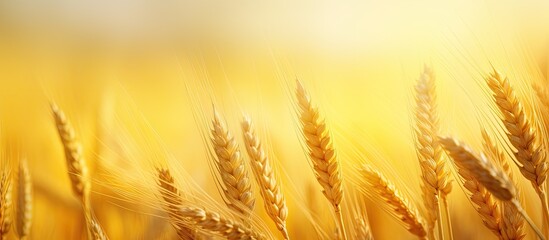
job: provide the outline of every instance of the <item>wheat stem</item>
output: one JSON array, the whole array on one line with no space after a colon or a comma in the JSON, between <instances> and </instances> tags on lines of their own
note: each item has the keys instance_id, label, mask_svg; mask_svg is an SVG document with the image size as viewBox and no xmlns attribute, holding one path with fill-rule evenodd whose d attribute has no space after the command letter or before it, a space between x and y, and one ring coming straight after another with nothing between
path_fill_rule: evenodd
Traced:
<instances>
[{"instance_id":1,"label":"wheat stem","mask_svg":"<svg viewBox=\"0 0 549 240\"><path fill-rule=\"evenodd\" d=\"M541 231L539 229L534 223L522 207L518 200L515 199L511 200L511 201L514 206L527 222L530 226L535 232L538 237L542 240L545 240L545 238Z\"/></svg>"},{"instance_id":2,"label":"wheat stem","mask_svg":"<svg viewBox=\"0 0 549 240\"><path fill-rule=\"evenodd\" d=\"M450 211L446 197L443 197L442 201L445 214L445 216L448 232L448 236L450 240L453 240L453 233L451 221Z\"/></svg>"}]
</instances>

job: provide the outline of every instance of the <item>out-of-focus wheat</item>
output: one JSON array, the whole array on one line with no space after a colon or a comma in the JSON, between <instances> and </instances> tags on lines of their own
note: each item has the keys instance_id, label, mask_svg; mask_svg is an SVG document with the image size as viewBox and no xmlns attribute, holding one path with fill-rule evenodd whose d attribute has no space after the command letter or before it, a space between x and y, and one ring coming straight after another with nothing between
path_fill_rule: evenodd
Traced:
<instances>
[{"instance_id":1,"label":"out-of-focus wheat","mask_svg":"<svg viewBox=\"0 0 549 240\"><path fill-rule=\"evenodd\" d=\"M244 137L244 141L246 146L247 152L250 158L253 171L260 189L261 194L263 198L266 211L270 217L275 223L278 229L282 234L285 239L289 239L288 233L286 227L286 221L288 214L288 209L286 205L285 198L270 162L268 155L264 150L260 140L256 135L252 125L251 120L247 117L245 117L241 124Z\"/></svg>"},{"instance_id":2,"label":"out-of-focus wheat","mask_svg":"<svg viewBox=\"0 0 549 240\"><path fill-rule=\"evenodd\" d=\"M26 159L22 159L19 164L17 192L17 218L16 220L17 232L20 238L22 239L26 238L29 234L32 222L33 200L33 192L31 178Z\"/></svg>"},{"instance_id":3,"label":"out-of-focus wheat","mask_svg":"<svg viewBox=\"0 0 549 240\"><path fill-rule=\"evenodd\" d=\"M8 169L4 169L0 178L0 239L7 239L7 236L10 231L13 220L12 217L12 180L11 171Z\"/></svg>"},{"instance_id":4,"label":"out-of-focus wheat","mask_svg":"<svg viewBox=\"0 0 549 240\"><path fill-rule=\"evenodd\" d=\"M80 144L76 139L76 135L74 130L64 113L57 105L52 103L51 108L57 129L64 149L67 167L72 186L73 192L82 204L84 215L85 216L89 239L96 239L100 240L107 239L107 235L103 231L96 219L91 206L90 197L91 183L87 165L82 153L82 149Z\"/></svg>"}]
</instances>

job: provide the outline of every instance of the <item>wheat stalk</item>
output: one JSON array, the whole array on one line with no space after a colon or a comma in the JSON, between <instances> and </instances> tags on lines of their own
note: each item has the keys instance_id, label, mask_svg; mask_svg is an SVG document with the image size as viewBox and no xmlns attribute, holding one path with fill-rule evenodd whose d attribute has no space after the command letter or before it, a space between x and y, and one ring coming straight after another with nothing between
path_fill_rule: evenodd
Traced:
<instances>
[{"instance_id":1,"label":"wheat stalk","mask_svg":"<svg viewBox=\"0 0 549 240\"><path fill-rule=\"evenodd\" d=\"M288 214L288 209L286 205L285 198L270 162L268 154L264 152L260 139L256 135L250 119L246 116L241 124L247 152L250 158L253 171L260 189L260 191L264 201L264 206L269 216L275 223L278 229L282 234L285 239L290 239L286 228L286 221Z\"/></svg>"},{"instance_id":2,"label":"wheat stalk","mask_svg":"<svg viewBox=\"0 0 549 240\"><path fill-rule=\"evenodd\" d=\"M251 183L243 160L237 144L235 140L226 127L221 121L218 113L214 109L214 117L212 122L211 137L213 148L217 157L216 162L222 182L224 193L228 200L227 204L230 208L248 217L254 209L255 201L254 195L251 188Z\"/></svg>"},{"instance_id":3,"label":"wheat stalk","mask_svg":"<svg viewBox=\"0 0 549 240\"><path fill-rule=\"evenodd\" d=\"M11 172L8 170L4 170L1 177L0 182L0 239L6 239L11 227L13 219L12 218L12 183Z\"/></svg>"},{"instance_id":4,"label":"wheat stalk","mask_svg":"<svg viewBox=\"0 0 549 240\"><path fill-rule=\"evenodd\" d=\"M94 237L104 237L100 239L107 239L106 235L101 228L94 216L90 201L90 196L91 184L88 167L82 153L82 148L80 142L77 141L75 132L71 124L62 110L56 105L56 104L52 103L50 104L52 112L58 132L60 138L64 149L69 178L70 178L74 195L76 196L82 205L87 227L89 239L97 239Z\"/></svg>"},{"instance_id":5,"label":"wheat stalk","mask_svg":"<svg viewBox=\"0 0 549 240\"><path fill-rule=\"evenodd\" d=\"M427 233L422 219L418 213L417 209L405 198L398 191L381 173L365 165L360 171L365 181L388 206L392 210L390 213L403 223L407 230L411 233L423 239L426 238Z\"/></svg>"},{"instance_id":6,"label":"wheat stalk","mask_svg":"<svg viewBox=\"0 0 549 240\"><path fill-rule=\"evenodd\" d=\"M33 198L33 194L31 178L26 159L22 159L19 164L18 179L18 183L17 187L18 191L17 196L17 220L16 222L17 232L20 238L22 239L26 238L29 234L32 222Z\"/></svg>"},{"instance_id":7,"label":"wheat stalk","mask_svg":"<svg viewBox=\"0 0 549 240\"><path fill-rule=\"evenodd\" d=\"M502 225L501 233L504 239L522 239L525 235L523 228L524 220L521 216L520 212L509 202L503 202L501 208L500 208L502 219L501 223ZM484 150L486 153L488 158L493 159L499 164L505 173L509 178L512 182L516 184L511 168L507 161L504 152L501 151L496 144L491 138L486 131L482 130L483 146ZM517 196L520 195L519 188L516 191Z\"/></svg>"},{"instance_id":8,"label":"wheat stalk","mask_svg":"<svg viewBox=\"0 0 549 240\"><path fill-rule=\"evenodd\" d=\"M170 217L172 224L181 240L190 240L195 238L195 232L190 229L182 223L184 217L180 214L179 210L183 205L183 200L182 200L178 190L175 186L175 182L168 169L158 169L158 182L160 189L161 196L164 201L164 207L166 211Z\"/></svg>"},{"instance_id":9,"label":"wheat stalk","mask_svg":"<svg viewBox=\"0 0 549 240\"><path fill-rule=\"evenodd\" d=\"M330 135L325 122L320 116L317 107L313 106L309 95L300 82L296 81L297 84L296 93L303 133L309 153L309 157L313 165L313 169L317 180L323 188L323 194L331 203L335 211L339 230L343 239L347 239L341 211L341 203L343 196L343 186L339 163Z\"/></svg>"},{"instance_id":10,"label":"wheat stalk","mask_svg":"<svg viewBox=\"0 0 549 240\"><path fill-rule=\"evenodd\" d=\"M440 141L444 148L454 161L457 167L465 169L494 196L500 200L514 205L514 206L521 214L540 238L545 239L543 235L526 213L516 198L516 190L513 183L505 173L487 160L483 154L478 155L466 145L458 142L452 138L440 138Z\"/></svg>"},{"instance_id":11,"label":"wheat stalk","mask_svg":"<svg viewBox=\"0 0 549 240\"><path fill-rule=\"evenodd\" d=\"M442 226L439 221L440 215L440 207L439 196L444 202L444 207L447 208L446 197L450 192L452 187L450 179L450 174L446 162L443 158L443 152L438 142L439 122L436 106L437 107L435 83L435 77L433 71L426 66L415 87L416 94L415 97L416 104L415 117L416 122L415 129L417 139L416 144L418 159L420 164L422 175L422 187L423 197L426 209L432 210L427 213L427 217L431 234L434 228L435 222L438 222L439 234L442 235ZM449 215L446 221L449 232L449 236L452 236L450 220Z\"/></svg>"}]
</instances>

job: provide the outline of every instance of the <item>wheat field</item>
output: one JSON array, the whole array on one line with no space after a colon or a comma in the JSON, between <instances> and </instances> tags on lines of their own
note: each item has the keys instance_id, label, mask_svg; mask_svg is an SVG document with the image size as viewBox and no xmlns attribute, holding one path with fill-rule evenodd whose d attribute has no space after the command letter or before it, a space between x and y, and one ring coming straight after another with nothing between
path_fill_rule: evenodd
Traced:
<instances>
[{"instance_id":1,"label":"wheat field","mask_svg":"<svg viewBox=\"0 0 549 240\"><path fill-rule=\"evenodd\" d=\"M155 3L143 0L86 2L56 1L0 1L0 239L422 239L437 240L470 239L549 239L549 156L549 14L549 3L531 0L519 2L477 1L442 2L431 0L415 2L334 1L258 2L190 1Z\"/></svg>"}]
</instances>

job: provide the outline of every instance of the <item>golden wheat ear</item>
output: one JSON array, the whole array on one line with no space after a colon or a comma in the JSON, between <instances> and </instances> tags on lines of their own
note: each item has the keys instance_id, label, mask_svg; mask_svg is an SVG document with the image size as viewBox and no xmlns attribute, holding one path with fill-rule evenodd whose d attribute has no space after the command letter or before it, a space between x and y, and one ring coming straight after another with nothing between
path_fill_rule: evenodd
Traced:
<instances>
[{"instance_id":1,"label":"golden wheat ear","mask_svg":"<svg viewBox=\"0 0 549 240\"><path fill-rule=\"evenodd\" d=\"M286 228L286 221L288 214L285 198L273 168L270 162L268 155L264 150L260 140L254 131L251 120L245 116L241 124L247 152L251 160L251 165L262 196L263 197L265 209L270 217L276 225L278 230L282 233L284 239L290 239Z\"/></svg>"},{"instance_id":2,"label":"golden wheat ear","mask_svg":"<svg viewBox=\"0 0 549 240\"><path fill-rule=\"evenodd\" d=\"M457 167L463 169L469 173L495 197L502 201L510 203L516 208L535 231L539 238L546 239L526 213L517 199L516 190L514 185L507 174L486 159L485 154L477 154L469 147L463 143L461 143L452 138L448 137L439 139L444 148L453 160Z\"/></svg>"},{"instance_id":3,"label":"golden wheat ear","mask_svg":"<svg viewBox=\"0 0 549 240\"><path fill-rule=\"evenodd\" d=\"M244 224L221 215L198 207L184 206L183 201L175 184L175 182L168 169L158 169L158 180L159 188L165 208L170 216L171 221L177 232L180 239L196 239L198 236L195 230L200 230L207 233L222 236L228 239L266 239L262 234L255 230L244 226Z\"/></svg>"},{"instance_id":4,"label":"golden wheat ear","mask_svg":"<svg viewBox=\"0 0 549 240\"><path fill-rule=\"evenodd\" d=\"M540 144L541 144L540 135L534 124L531 123L531 119L527 116L521 103L514 93L514 90L510 84L508 79L501 76L500 73L494 70L486 79L487 83L493 94L494 100L501 113L501 119L505 128L507 129L507 135L510 142L516 149L514 153L516 159L522 166L517 165L525 178L531 181L537 193L545 191L543 184L546 178L548 167L549 166L545 157L545 151L542 150Z\"/></svg>"},{"instance_id":5,"label":"golden wheat ear","mask_svg":"<svg viewBox=\"0 0 549 240\"><path fill-rule=\"evenodd\" d=\"M253 211L255 204L255 198L251 187L251 183L247 169L243 160L237 143L232 135L222 121L217 111L214 110L214 114L212 122L211 137L212 146L216 156L215 162L221 179L220 183L223 189L226 200L226 204L235 211L249 217Z\"/></svg>"},{"instance_id":6,"label":"golden wheat ear","mask_svg":"<svg viewBox=\"0 0 549 240\"><path fill-rule=\"evenodd\" d=\"M17 217L16 226L18 235L21 239L25 239L29 234L32 222L33 200L33 193L31 177L28 167L26 159L22 159L19 164L18 178L17 193Z\"/></svg>"},{"instance_id":7,"label":"golden wheat ear","mask_svg":"<svg viewBox=\"0 0 549 240\"><path fill-rule=\"evenodd\" d=\"M415 102L416 100L415 120L416 150L421 169L422 179L422 189L425 208L431 210L427 212L428 225L432 236L435 224L438 223L439 235L443 235L442 230L440 206L439 198L442 198L443 206L445 212L449 213L446 197L450 192L452 188L448 167L448 163L443 158L443 151L438 142L439 122L437 110L437 100L435 82L435 75L431 69L425 66L424 70L416 84L415 89ZM451 229L451 225L448 217L445 221L449 232L449 236L452 236Z\"/></svg>"},{"instance_id":8,"label":"golden wheat ear","mask_svg":"<svg viewBox=\"0 0 549 240\"><path fill-rule=\"evenodd\" d=\"M331 136L325 122L320 116L318 109L312 103L309 95L300 82L296 79L296 95L299 114L302 127L302 131L308 150L309 157L312 163L315 176L322 187L324 195L331 203L335 211L339 230L343 239L347 239L341 211L341 204L343 197L343 183L341 175L340 166L331 138Z\"/></svg>"},{"instance_id":9,"label":"golden wheat ear","mask_svg":"<svg viewBox=\"0 0 549 240\"><path fill-rule=\"evenodd\" d=\"M10 231L13 220L12 217L12 180L11 171L4 169L0 178L0 235L0 239L7 239L7 236Z\"/></svg>"},{"instance_id":10,"label":"golden wheat ear","mask_svg":"<svg viewBox=\"0 0 549 240\"><path fill-rule=\"evenodd\" d=\"M73 192L80 202L83 208L84 215L86 219L87 230L89 239L95 239L100 240L107 239L107 235L103 231L93 213L90 198L91 182L87 165L82 152L81 142L77 141L75 132L71 124L62 110L55 104L52 103L50 105L58 133L64 149L66 162Z\"/></svg>"},{"instance_id":11,"label":"golden wheat ear","mask_svg":"<svg viewBox=\"0 0 549 240\"><path fill-rule=\"evenodd\" d=\"M392 215L395 219L399 220L399 223L403 224L409 232L415 235L421 239L427 239L427 230L424 224L424 221L418 212L416 207L411 204L409 200L404 197L395 187L389 180L378 171L366 165L365 165L359 170L363 180L362 184L367 184L367 185L364 191L371 192L373 196L379 198L384 202L384 206L388 213Z\"/></svg>"}]
</instances>

